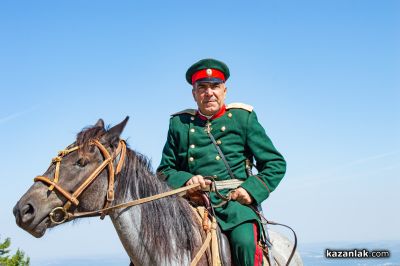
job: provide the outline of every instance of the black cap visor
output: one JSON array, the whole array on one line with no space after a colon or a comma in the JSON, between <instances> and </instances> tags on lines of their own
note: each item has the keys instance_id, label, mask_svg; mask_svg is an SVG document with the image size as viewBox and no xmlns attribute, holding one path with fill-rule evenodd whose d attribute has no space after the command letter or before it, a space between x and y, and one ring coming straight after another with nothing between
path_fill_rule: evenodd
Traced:
<instances>
[{"instance_id":1,"label":"black cap visor","mask_svg":"<svg viewBox=\"0 0 400 266\"><path fill-rule=\"evenodd\" d=\"M206 78L199 79L195 82L198 83L209 83L218 84L223 83L225 82L221 79L213 77L208 78L208 77Z\"/></svg>"}]
</instances>

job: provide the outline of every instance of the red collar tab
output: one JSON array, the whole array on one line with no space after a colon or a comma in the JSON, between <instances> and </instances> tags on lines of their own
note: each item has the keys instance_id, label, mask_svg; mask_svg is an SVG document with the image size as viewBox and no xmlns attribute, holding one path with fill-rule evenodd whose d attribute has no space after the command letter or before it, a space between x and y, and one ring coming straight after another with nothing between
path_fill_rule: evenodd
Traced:
<instances>
[{"instance_id":1,"label":"red collar tab","mask_svg":"<svg viewBox=\"0 0 400 266\"><path fill-rule=\"evenodd\" d=\"M224 82L226 81L225 76L223 72L217 69L207 68L208 69L203 69L196 72L192 75L192 84L194 84L197 80L205 78L215 78L220 79Z\"/></svg>"},{"instance_id":2,"label":"red collar tab","mask_svg":"<svg viewBox=\"0 0 400 266\"><path fill-rule=\"evenodd\" d=\"M226 111L226 107L224 104L223 107L215 114L210 118L210 120L213 120L220 117L224 115ZM197 116L201 119L205 121L208 120L208 118L203 115L198 111L197 112Z\"/></svg>"}]
</instances>

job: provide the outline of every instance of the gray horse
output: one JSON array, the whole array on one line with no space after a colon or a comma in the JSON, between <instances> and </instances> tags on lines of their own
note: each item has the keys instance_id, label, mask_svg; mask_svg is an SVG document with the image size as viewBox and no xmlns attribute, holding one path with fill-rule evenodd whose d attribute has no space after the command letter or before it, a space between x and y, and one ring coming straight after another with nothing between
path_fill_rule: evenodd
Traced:
<instances>
[{"instance_id":1,"label":"gray horse","mask_svg":"<svg viewBox=\"0 0 400 266\"><path fill-rule=\"evenodd\" d=\"M152 171L148 160L142 155L128 148L120 146L125 143L120 140L120 135L128 120L128 116L124 121L108 130L104 128L104 123L101 119L93 126L85 129L79 133L75 142L57 156L43 176L36 177L35 182L16 204L13 211L18 225L32 235L38 238L42 237L47 229L81 216L91 216L90 212L112 206L162 193L171 190L166 184L158 179ZM118 208L98 213L103 217L108 214L131 261L135 265L189 265L202 245L204 237L204 233L187 201L179 196L175 195L127 208ZM270 232L271 238L274 245L273 252L276 265L284 265L290 253L292 245L287 239L274 232ZM211 265L210 253L206 252L197 265ZM290 265L303 265L297 252Z\"/></svg>"}]
</instances>

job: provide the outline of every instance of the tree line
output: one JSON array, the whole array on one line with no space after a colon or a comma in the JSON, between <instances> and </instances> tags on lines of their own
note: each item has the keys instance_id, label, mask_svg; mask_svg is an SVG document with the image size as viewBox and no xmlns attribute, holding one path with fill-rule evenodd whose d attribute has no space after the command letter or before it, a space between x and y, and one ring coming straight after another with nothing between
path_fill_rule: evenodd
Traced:
<instances>
[{"instance_id":1,"label":"tree line","mask_svg":"<svg viewBox=\"0 0 400 266\"><path fill-rule=\"evenodd\" d=\"M30 258L26 256L24 252L19 249L18 249L14 255L9 254L11 253L9 248L11 244L11 238L7 238L3 241L0 240L0 266L28 266L30 263Z\"/></svg>"}]
</instances>

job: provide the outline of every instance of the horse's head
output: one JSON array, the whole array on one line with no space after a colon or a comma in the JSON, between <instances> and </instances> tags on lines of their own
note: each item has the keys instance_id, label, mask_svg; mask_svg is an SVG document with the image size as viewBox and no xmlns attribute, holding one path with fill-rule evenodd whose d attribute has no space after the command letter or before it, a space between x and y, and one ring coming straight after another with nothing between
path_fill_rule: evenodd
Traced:
<instances>
[{"instance_id":1,"label":"horse's head","mask_svg":"<svg viewBox=\"0 0 400 266\"><path fill-rule=\"evenodd\" d=\"M29 233L38 238L44 235L46 229L69 220L70 214L76 211L82 212L100 209L113 200L114 174L120 170L123 162L125 144L119 138L128 120L128 116L124 121L108 130L104 129L104 122L100 119L95 125L80 132L75 142L62 151L52 160L52 164L44 174L35 178L35 182L16 204L13 210L18 225Z\"/></svg>"}]
</instances>

